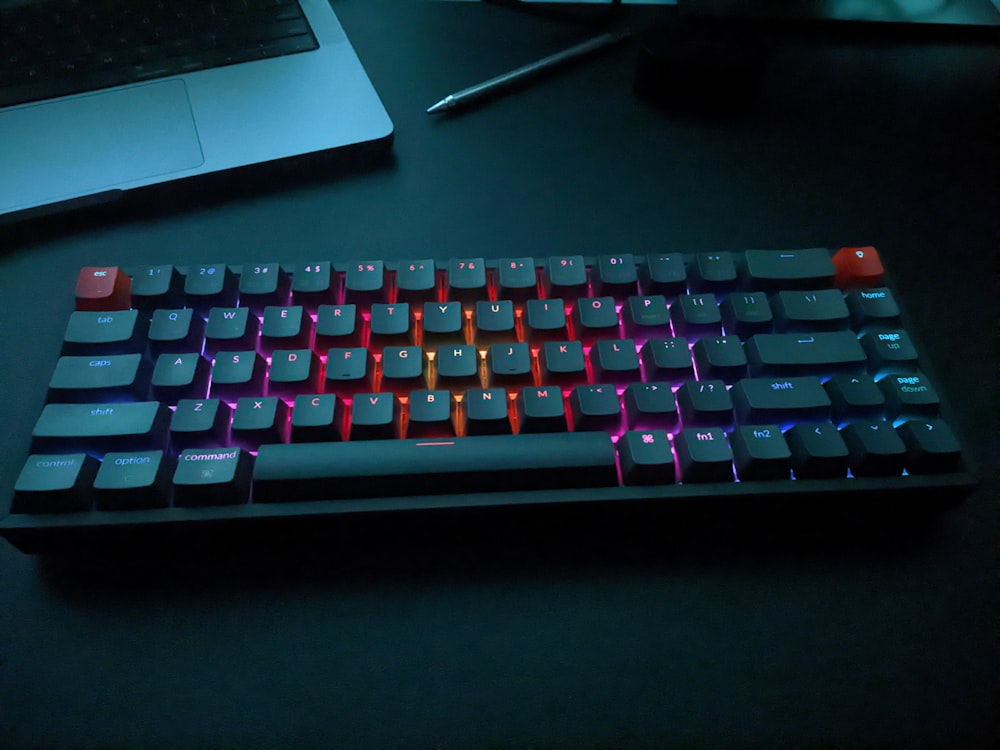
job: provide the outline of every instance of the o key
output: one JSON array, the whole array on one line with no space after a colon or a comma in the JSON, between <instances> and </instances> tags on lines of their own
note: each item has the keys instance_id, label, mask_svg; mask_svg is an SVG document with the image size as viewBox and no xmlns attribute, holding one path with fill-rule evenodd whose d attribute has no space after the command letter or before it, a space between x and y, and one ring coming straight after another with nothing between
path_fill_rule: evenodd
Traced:
<instances>
[{"instance_id":1,"label":"o key","mask_svg":"<svg viewBox=\"0 0 1000 750\"><path fill-rule=\"evenodd\" d=\"M76 309L82 311L103 311L126 310L131 307L131 278L117 267L83 267L79 273L76 286Z\"/></svg>"}]
</instances>

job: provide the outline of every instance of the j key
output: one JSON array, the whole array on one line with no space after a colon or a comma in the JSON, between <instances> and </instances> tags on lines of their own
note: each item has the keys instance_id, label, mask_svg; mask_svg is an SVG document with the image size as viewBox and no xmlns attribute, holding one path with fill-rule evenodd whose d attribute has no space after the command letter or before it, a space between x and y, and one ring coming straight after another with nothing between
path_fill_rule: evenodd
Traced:
<instances>
[{"instance_id":1,"label":"j key","mask_svg":"<svg viewBox=\"0 0 1000 750\"><path fill-rule=\"evenodd\" d=\"M305 314L303 306L266 306L263 311L260 342L263 351L270 352L277 348L303 348L310 344L313 322L311 316Z\"/></svg>"},{"instance_id":2,"label":"j key","mask_svg":"<svg viewBox=\"0 0 1000 750\"><path fill-rule=\"evenodd\" d=\"M609 436L598 431L581 433L486 436L438 440L408 439L376 444L368 442L352 442L262 446L254 466L255 502L268 502L449 493L488 492L618 485L614 448Z\"/></svg>"},{"instance_id":3,"label":"j key","mask_svg":"<svg viewBox=\"0 0 1000 750\"><path fill-rule=\"evenodd\" d=\"M172 415L170 423L170 444L176 449L217 445L224 445L227 438L232 411L227 404L216 399L184 399L179 401Z\"/></svg>"},{"instance_id":4,"label":"j key","mask_svg":"<svg viewBox=\"0 0 1000 750\"><path fill-rule=\"evenodd\" d=\"M290 276L277 262L247 263L243 267L238 286L240 305L249 307L259 314L268 306L280 306L287 303L290 285Z\"/></svg>"},{"instance_id":5,"label":"j key","mask_svg":"<svg viewBox=\"0 0 1000 750\"><path fill-rule=\"evenodd\" d=\"M326 368L324 390L328 393L335 393L345 396L350 396L356 393L370 391L374 389L375 369L375 361L373 355L367 348L357 347L333 347L328 350Z\"/></svg>"},{"instance_id":6,"label":"j key","mask_svg":"<svg viewBox=\"0 0 1000 750\"><path fill-rule=\"evenodd\" d=\"M92 481L98 470L98 461L84 453L51 455L35 454L29 456L15 483L15 492L11 508L11 513L51 513L84 511L90 509L92 502Z\"/></svg>"},{"instance_id":7,"label":"j key","mask_svg":"<svg viewBox=\"0 0 1000 750\"><path fill-rule=\"evenodd\" d=\"M766 294L762 292L735 292L725 297L720 306L720 312L725 330L742 338L746 338L756 333L770 332L773 322L773 314Z\"/></svg>"},{"instance_id":8,"label":"j key","mask_svg":"<svg viewBox=\"0 0 1000 750\"><path fill-rule=\"evenodd\" d=\"M542 383L568 386L587 383L586 364L582 344L579 340L570 342L545 342L539 351L538 357L539 369Z\"/></svg>"},{"instance_id":9,"label":"j key","mask_svg":"<svg viewBox=\"0 0 1000 750\"><path fill-rule=\"evenodd\" d=\"M266 361L253 350L220 352L213 362L211 382L211 396L218 398L231 398L236 396L263 392L266 373Z\"/></svg>"},{"instance_id":10,"label":"j key","mask_svg":"<svg viewBox=\"0 0 1000 750\"><path fill-rule=\"evenodd\" d=\"M330 261L313 261L297 263L293 274L291 288L293 304L304 306L308 311L317 310L320 305L338 303L337 288L331 266Z\"/></svg>"},{"instance_id":11,"label":"j key","mask_svg":"<svg viewBox=\"0 0 1000 750\"><path fill-rule=\"evenodd\" d=\"M520 433L559 432L564 432L568 429L564 404L561 389L553 386L546 386L537 388L527 387L522 389L518 395L515 403Z\"/></svg>"},{"instance_id":12,"label":"j key","mask_svg":"<svg viewBox=\"0 0 1000 750\"><path fill-rule=\"evenodd\" d=\"M814 289L827 288L832 284L835 272L835 267L826 248L807 248L809 249L775 251L771 250L748 250L745 254L745 280L747 288L769 291L780 289Z\"/></svg>"},{"instance_id":13,"label":"j key","mask_svg":"<svg viewBox=\"0 0 1000 750\"><path fill-rule=\"evenodd\" d=\"M231 427L232 440L247 449L255 450L262 444L285 442L286 437L286 426L288 422L288 407L284 400L275 397L243 397L237 400Z\"/></svg>"},{"instance_id":14,"label":"j key","mask_svg":"<svg viewBox=\"0 0 1000 750\"><path fill-rule=\"evenodd\" d=\"M873 246L864 247L847 247L841 248L834 254L832 261L835 268L835 283L839 288L844 289L859 287L876 287L881 285L884 273L884 269L877 251Z\"/></svg>"},{"instance_id":15,"label":"j key","mask_svg":"<svg viewBox=\"0 0 1000 750\"><path fill-rule=\"evenodd\" d=\"M717 252L715 253L699 253L696 258L695 271L691 279L692 288L699 291L727 291L733 289L737 282L737 268L732 253L728 252Z\"/></svg>"},{"instance_id":16,"label":"j key","mask_svg":"<svg viewBox=\"0 0 1000 750\"><path fill-rule=\"evenodd\" d=\"M860 340L863 347L868 356L868 371L873 374L887 370L896 371L915 371L917 366L917 353L907 333L901 330L874 329L864 334Z\"/></svg>"},{"instance_id":17,"label":"j key","mask_svg":"<svg viewBox=\"0 0 1000 750\"><path fill-rule=\"evenodd\" d=\"M852 323L855 328L867 327L872 325L893 327L898 325L900 320L900 311L891 291L886 286L867 289L852 289L846 296L846 303L850 312Z\"/></svg>"},{"instance_id":18,"label":"j key","mask_svg":"<svg viewBox=\"0 0 1000 750\"><path fill-rule=\"evenodd\" d=\"M569 338L564 304L562 298L552 299L529 299L526 303L526 323L524 329L524 334L527 341L536 344L547 341L565 340Z\"/></svg>"},{"instance_id":19,"label":"j key","mask_svg":"<svg viewBox=\"0 0 1000 750\"><path fill-rule=\"evenodd\" d=\"M201 314L206 315L211 307L232 307L236 305L238 293L238 279L227 265L223 264L193 266L186 276L183 289L189 305Z\"/></svg>"},{"instance_id":20,"label":"j key","mask_svg":"<svg viewBox=\"0 0 1000 750\"><path fill-rule=\"evenodd\" d=\"M205 320L199 315L195 315L192 308L182 308L180 309L158 309L153 312L148 334L150 348L155 352L175 352L202 351L205 326Z\"/></svg>"},{"instance_id":21,"label":"j key","mask_svg":"<svg viewBox=\"0 0 1000 750\"><path fill-rule=\"evenodd\" d=\"M721 337L705 337L699 340L692 348L693 357L700 378L718 378L731 382L745 375L747 366L747 361L742 344L736 336L723 336Z\"/></svg>"},{"instance_id":22,"label":"j key","mask_svg":"<svg viewBox=\"0 0 1000 750\"><path fill-rule=\"evenodd\" d=\"M889 422L865 420L850 423L840 431L849 450L849 464L852 472L857 476L899 475L905 466L906 446Z\"/></svg>"},{"instance_id":23,"label":"j key","mask_svg":"<svg viewBox=\"0 0 1000 750\"><path fill-rule=\"evenodd\" d=\"M687 292L687 269L682 254L650 254L644 263L639 264L640 288L643 294L648 295L660 294L668 296L675 296Z\"/></svg>"},{"instance_id":24,"label":"j key","mask_svg":"<svg viewBox=\"0 0 1000 750\"><path fill-rule=\"evenodd\" d=\"M438 348L434 360L437 373L437 383L440 388L461 388L474 387L480 385L479 374L479 366L480 360L478 352L473 345L452 345Z\"/></svg>"},{"instance_id":25,"label":"j key","mask_svg":"<svg viewBox=\"0 0 1000 750\"><path fill-rule=\"evenodd\" d=\"M432 259L404 261L399 263L396 276L397 301L419 306L424 303L437 300L437 284L435 264Z\"/></svg>"},{"instance_id":26,"label":"j key","mask_svg":"<svg viewBox=\"0 0 1000 750\"><path fill-rule=\"evenodd\" d=\"M570 394L569 407L574 431L599 430L616 433L621 427L623 414L615 387L610 384L576 386Z\"/></svg>"},{"instance_id":27,"label":"j key","mask_svg":"<svg viewBox=\"0 0 1000 750\"><path fill-rule=\"evenodd\" d=\"M530 257L522 257L508 258L500 258L497 264L498 286L498 297L502 299L523 300L536 296L537 284L537 279L534 259Z\"/></svg>"},{"instance_id":28,"label":"j key","mask_svg":"<svg viewBox=\"0 0 1000 750\"><path fill-rule=\"evenodd\" d=\"M487 381L490 385L506 386L515 385L526 385L532 383L531 354L528 345L524 343L512 343L510 344L492 344L488 350L486 359Z\"/></svg>"},{"instance_id":29,"label":"j key","mask_svg":"<svg viewBox=\"0 0 1000 750\"><path fill-rule=\"evenodd\" d=\"M413 438L431 438L454 437L456 433L452 415L452 397L448 391L440 390L418 390L411 393L409 399L409 412L406 433L406 437Z\"/></svg>"},{"instance_id":30,"label":"j key","mask_svg":"<svg viewBox=\"0 0 1000 750\"><path fill-rule=\"evenodd\" d=\"M76 287L76 309L82 311L107 311L128 310L131 305L131 278L117 267L84 267L79 271Z\"/></svg>"},{"instance_id":31,"label":"j key","mask_svg":"<svg viewBox=\"0 0 1000 750\"><path fill-rule=\"evenodd\" d=\"M683 384L676 393L678 409L684 424L690 426L703 426L707 425L728 426L733 422L733 402L724 382L719 380L707 380L703 381L690 381Z\"/></svg>"},{"instance_id":32,"label":"j key","mask_svg":"<svg viewBox=\"0 0 1000 750\"><path fill-rule=\"evenodd\" d=\"M292 442L314 442L343 440L344 434L344 420L347 408L343 400L338 396L329 393L320 395L316 394L300 394L295 398L291 416L291 427L290 438ZM269 440L268 442L281 442L278 440Z\"/></svg>"},{"instance_id":33,"label":"j key","mask_svg":"<svg viewBox=\"0 0 1000 750\"><path fill-rule=\"evenodd\" d=\"M387 302L389 298L389 288L386 284L383 261L379 260L373 261L356 260L347 262L344 283L344 303L355 304L366 308L377 302Z\"/></svg>"},{"instance_id":34,"label":"j key","mask_svg":"<svg viewBox=\"0 0 1000 750\"><path fill-rule=\"evenodd\" d=\"M546 276L544 276L546 297L551 298L573 299L586 295L588 286L587 269L583 257L579 255L573 256L555 256L548 259Z\"/></svg>"},{"instance_id":35,"label":"j key","mask_svg":"<svg viewBox=\"0 0 1000 750\"><path fill-rule=\"evenodd\" d=\"M574 305L572 318L575 337L587 344L591 344L599 337L611 338L615 337L619 326L619 321L614 298L610 296L589 298L579 298Z\"/></svg>"},{"instance_id":36,"label":"j key","mask_svg":"<svg viewBox=\"0 0 1000 750\"><path fill-rule=\"evenodd\" d=\"M665 382L652 383L633 383L626 388L623 397L623 402L628 426L632 429L671 428L676 426L678 417L675 399L669 384Z\"/></svg>"},{"instance_id":37,"label":"j key","mask_svg":"<svg viewBox=\"0 0 1000 750\"><path fill-rule=\"evenodd\" d=\"M647 381L665 380L676 383L694 378L693 362L687 339L680 337L670 337L668 338L651 338L643 345L640 353L643 367L643 379Z\"/></svg>"},{"instance_id":38,"label":"j key","mask_svg":"<svg viewBox=\"0 0 1000 750\"><path fill-rule=\"evenodd\" d=\"M181 398L204 398L208 389L211 366L208 360L193 352L185 353L163 353L158 356L151 377L152 393L155 398L168 404L176 404Z\"/></svg>"},{"instance_id":39,"label":"j key","mask_svg":"<svg viewBox=\"0 0 1000 750\"><path fill-rule=\"evenodd\" d=\"M673 326L675 333L682 335L709 335L721 333L721 314L714 295L710 293L688 294L680 296L670 307Z\"/></svg>"},{"instance_id":40,"label":"j key","mask_svg":"<svg viewBox=\"0 0 1000 750\"><path fill-rule=\"evenodd\" d=\"M447 343L464 343L465 339L463 327L463 314L461 303L456 301L436 302L425 303L423 307L422 323L423 327L422 342L424 346Z\"/></svg>"},{"instance_id":41,"label":"j key","mask_svg":"<svg viewBox=\"0 0 1000 750\"><path fill-rule=\"evenodd\" d=\"M640 380L640 364L633 339L617 339L611 340L601 339L591 348L590 355L593 377L596 382L625 385Z\"/></svg>"},{"instance_id":42,"label":"j key","mask_svg":"<svg viewBox=\"0 0 1000 750\"><path fill-rule=\"evenodd\" d=\"M317 315L315 327L315 341L317 349L322 350L331 347L360 346L362 342L362 329L355 304L346 305L320 305L317 310Z\"/></svg>"},{"instance_id":43,"label":"j key","mask_svg":"<svg viewBox=\"0 0 1000 750\"><path fill-rule=\"evenodd\" d=\"M747 340L746 350L751 376L822 374L836 372L855 372L863 370L867 359L859 341L850 330L836 332L756 334Z\"/></svg>"},{"instance_id":44,"label":"j key","mask_svg":"<svg viewBox=\"0 0 1000 750\"><path fill-rule=\"evenodd\" d=\"M617 445L622 473L623 483L627 485L673 484L676 474L673 455L667 434L664 430L655 429L642 431L631 430L624 433Z\"/></svg>"},{"instance_id":45,"label":"j key","mask_svg":"<svg viewBox=\"0 0 1000 750\"><path fill-rule=\"evenodd\" d=\"M926 415L931 416L938 413L940 402L937 392L924 374L915 373L913 374L895 374L887 376L877 383L886 397L886 416L893 418L903 415L912 416Z\"/></svg>"},{"instance_id":46,"label":"j key","mask_svg":"<svg viewBox=\"0 0 1000 750\"><path fill-rule=\"evenodd\" d=\"M106 312L76 311L71 314L63 339L63 354L81 354L90 353L117 354L141 351L144 345L143 331L137 324L138 310L129 310Z\"/></svg>"},{"instance_id":47,"label":"j key","mask_svg":"<svg viewBox=\"0 0 1000 750\"><path fill-rule=\"evenodd\" d=\"M236 447L228 449L187 449L180 454L173 479L175 503L179 506L199 506L240 504L248 502L252 467L252 456L246 452Z\"/></svg>"},{"instance_id":48,"label":"j key","mask_svg":"<svg viewBox=\"0 0 1000 750\"><path fill-rule=\"evenodd\" d=\"M113 452L105 455L94 480L94 498L96 508L100 510L126 510L165 507L169 504L171 490L170 483L175 467L175 460L161 450L136 452Z\"/></svg>"},{"instance_id":49,"label":"j key","mask_svg":"<svg viewBox=\"0 0 1000 750\"><path fill-rule=\"evenodd\" d=\"M157 401L95 404L49 404L45 406L33 429L33 449L43 452L60 449L87 448L95 451L143 448L162 448L165 443L170 412Z\"/></svg>"},{"instance_id":50,"label":"j key","mask_svg":"<svg viewBox=\"0 0 1000 750\"><path fill-rule=\"evenodd\" d=\"M474 341L481 346L493 343L516 341L515 318L512 300L498 300L496 301L477 301L475 306L474 319L475 330Z\"/></svg>"},{"instance_id":51,"label":"j key","mask_svg":"<svg viewBox=\"0 0 1000 750\"><path fill-rule=\"evenodd\" d=\"M734 480L732 461L733 455L724 431L719 427L702 429L690 428L681 430L674 439L674 444L681 481L694 483L711 482L725 482Z\"/></svg>"},{"instance_id":52,"label":"j key","mask_svg":"<svg viewBox=\"0 0 1000 750\"><path fill-rule=\"evenodd\" d=\"M879 416L882 412L885 402L884 395L871 376L864 374L846 375L842 374L831 377L824 386L831 400L833 416L835 420L840 420Z\"/></svg>"},{"instance_id":53,"label":"j key","mask_svg":"<svg viewBox=\"0 0 1000 750\"><path fill-rule=\"evenodd\" d=\"M139 354L63 356L57 362L49 384L48 399L53 402L110 400L117 398L142 399L148 397L149 381L149 363Z\"/></svg>"},{"instance_id":54,"label":"j key","mask_svg":"<svg viewBox=\"0 0 1000 750\"><path fill-rule=\"evenodd\" d=\"M350 435L350 440L376 440L397 438L401 437L401 426L400 419L401 407L398 399L394 393L369 393L355 395L352 401Z\"/></svg>"},{"instance_id":55,"label":"j key","mask_svg":"<svg viewBox=\"0 0 1000 750\"><path fill-rule=\"evenodd\" d=\"M960 470L961 464L959 444L953 432L943 420L931 418L907 421L899 427L897 431L907 448L906 468L910 473L919 474L946 473Z\"/></svg>"},{"instance_id":56,"label":"j key","mask_svg":"<svg viewBox=\"0 0 1000 750\"><path fill-rule=\"evenodd\" d=\"M423 353L421 347L413 346L388 346L383 350L381 362L382 366L381 386L379 390L391 391L401 395L425 386L423 364Z\"/></svg>"},{"instance_id":57,"label":"j key","mask_svg":"<svg viewBox=\"0 0 1000 750\"><path fill-rule=\"evenodd\" d=\"M819 379L813 375L787 378L754 378L741 380L735 384L731 392L738 421L745 424L752 423L830 419L831 400Z\"/></svg>"},{"instance_id":58,"label":"j key","mask_svg":"<svg viewBox=\"0 0 1000 750\"><path fill-rule=\"evenodd\" d=\"M173 265L148 265L138 267L133 275L131 293L133 307L143 310L149 310L159 308L169 308L178 306L184 282L184 278Z\"/></svg>"},{"instance_id":59,"label":"j key","mask_svg":"<svg viewBox=\"0 0 1000 750\"><path fill-rule=\"evenodd\" d=\"M773 299L772 306L774 317L774 327L776 332L799 331L841 330L847 328L849 323L849 311L840 291L835 289L825 289L808 291L780 291Z\"/></svg>"},{"instance_id":60,"label":"j key","mask_svg":"<svg viewBox=\"0 0 1000 750\"><path fill-rule=\"evenodd\" d=\"M465 426L464 431L466 435L496 435L511 434L512 428L509 417L507 392L501 388L491 388L487 389L471 389L466 392L462 401L464 412Z\"/></svg>"},{"instance_id":61,"label":"j key","mask_svg":"<svg viewBox=\"0 0 1000 750\"><path fill-rule=\"evenodd\" d=\"M848 469L849 451L840 433L834 425L828 422L812 424L798 424L789 429L785 434L786 441L792 453L792 466L797 479L845 477Z\"/></svg>"},{"instance_id":62,"label":"j key","mask_svg":"<svg viewBox=\"0 0 1000 750\"><path fill-rule=\"evenodd\" d=\"M310 349L294 349L290 350L280 349L274 351L268 372L268 392L275 395L282 394L289 395L304 392L312 392L318 390L318 379L320 367L320 361Z\"/></svg>"},{"instance_id":63,"label":"j key","mask_svg":"<svg viewBox=\"0 0 1000 750\"><path fill-rule=\"evenodd\" d=\"M731 435L731 444L737 476L742 480L755 480L786 479L790 478L791 452L778 426L774 424L750 425L738 427Z\"/></svg>"},{"instance_id":64,"label":"j key","mask_svg":"<svg viewBox=\"0 0 1000 750\"><path fill-rule=\"evenodd\" d=\"M600 255L591 280L591 284L594 296L609 296L624 301L627 297L638 293L638 274L634 257L629 253L613 255Z\"/></svg>"},{"instance_id":65,"label":"j key","mask_svg":"<svg viewBox=\"0 0 1000 750\"><path fill-rule=\"evenodd\" d=\"M486 266L483 257L457 258L449 260L448 273L448 298L470 304L478 299L485 299L487 290Z\"/></svg>"},{"instance_id":66,"label":"j key","mask_svg":"<svg viewBox=\"0 0 1000 750\"><path fill-rule=\"evenodd\" d=\"M622 323L626 335L645 341L651 335L661 335L669 334L670 314L665 297L661 295L630 296L622 310Z\"/></svg>"},{"instance_id":67,"label":"j key","mask_svg":"<svg viewBox=\"0 0 1000 750\"><path fill-rule=\"evenodd\" d=\"M250 314L249 308L245 307L227 308L213 307L209 312L205 333L205 354L214 354L222 350L235 350L256 348L260 323L256 316Z\"/></svg>"},{"instance_id":68,"label":"j key","mask_svg":"<svg viewBox=\"0 0 1000 750\"><path fill-rule=\"evenodd\" d=\"M373 303L371 309L369 324L370 330L369 345L377 349L390 345L401 345L413 342L413 333L411 327L410 306L406 303Z\"/></svg>"}]
</instances>

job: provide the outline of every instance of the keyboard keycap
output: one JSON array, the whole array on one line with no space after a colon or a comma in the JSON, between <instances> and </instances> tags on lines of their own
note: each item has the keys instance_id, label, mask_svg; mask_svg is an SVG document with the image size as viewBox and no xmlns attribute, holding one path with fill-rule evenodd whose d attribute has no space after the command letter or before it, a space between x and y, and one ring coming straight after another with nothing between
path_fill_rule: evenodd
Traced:
<instances>
[{"instance_id":1,"label":"keyboard keycap","mask_svg":"<svg viewBox=\"0 0 1000 750\"><path fill-rule=\"evenodd\" d=\"M187 449L180 454L173 479L175 503L179 506L199 506L240 504L248 502L252 467L252 456L239 448L226 449Z\"/></svg>"},{"instance_id":2,"label":"keyboard keycap","mask_svg":"<svg viewBox=\"0 0 1000 750\"><path fill-rule=\"evenodd\" d=\"M751 376L825 374L832 372L863 372L867 359L865 353L854 334L848 330L831 332L756 334L747 341L746 350Z\"/></svg>"},{"instance_id":3,"label":"keyboard keycap","mask_svg":"<svg viewBox=\"0 0 1000 750\"><path fill-rule=\"evenodd\" d=\"M261 503L363 497L386 497L419 494L445 494L610 486L618 485L614 446L606 433L599 432L489 436L437 440L409 439L380 442L317 443L262 446L254 465L254 500Z\"/></svg>"},{"instance_id":4,"label":"keyboard keycap","mask_svg":"<svg viewBox=\"0 0 1000 750\"><path fill-rule=\"evenodd\" d=\"M149 363L139 354L123 354L119 355L65 356L58 359L49 385L49 400L57 402L78 401L100 401L121 398L139 400L148 397L149 381Z\"/></svg>"},{"instance_id":5,"label":"keyboard keycap","mask_svg":"<svg viewBox=\"0 0 1000 750\"><path fill-rule=\"evenodd\" d=\"M59 513L85 511L90 508L92 501L92 481L98 469L97 461L83 452L58 455L36 454L29 456L16 481L14 498L11 513Z\"/></svg>"},{"instance_id":6,"label":"keyboard keycap","mask_svg":"<svg viewBox=\"0 0 1000 750\"><path fill-rule=\"evenodd\" d=\"M786 441L792 453L792 465L796 478L826 478L845 477L848 469L849 451L839 431L832 423L825 422L816 424L798 424L789 429L785 434Z\"/></svg>"},{"instance_id":7,"label":"keyboard keycap","mask_svg":"<svg viewBox=\"0 0 1000 750\"><path fill-rule=\"evenodd\" d=\"M162 450L139 452L113 452L105 455L94 480L94 497L97 510L126 510L165 507L169 504L171 495L171 480L175 467L174 459Z\"/></svg>"},{"instance_id":8,"label":"keyboard keycap","mask_svg":"<svg viewBox=\"0 0 1000 750\"><path fill-rule=\"evenodd\" d=\"M131 305L131 278L116 266L109 267L85 267L79 272L76 289L76 309L80 311L127 311Z\"/></svg>"},{"instance_id":9,"label":"keyboard keycap","mask_svg":"<svg viewBox=\"0 0 1000 750\"><path fill-rule=\"evenodd\" d=\"M827 287L832 283L835 273L835 267L826 248L810 248L795 250L748 250L745 254L745 264L746 282L748 288L770 291L781 289L818 289Z\"/></svg>"},{"instance_id":10,"label":"keyboard keycap","mask_svg":"<svg viewBox=\"0 0 1000 750\"><path fill-rule=\"evenodd\" d=\"M907 448L906 467L911 474L936 474L957 471L961 466L960 446L957 439L947 423L940 419L931 418L906 421L898 428L897 432Z\"/></svg>"},{"instance_id":11,"label":"keyboard keycap","mask_svg":"<svg viewBox=\"0 0 1000 750\"><path fill-rule=\"evenodd\" d=\"M62 449L125 450L132 448L162 448L165 443L170 412L157 401L78 404L49 404L45 406L33 429L33 446L40 452Z\"/></svg>"},{"instance_id":12,"label":"keyboard keycap","mask_svg":"<svg viewBox=\"0 0 1000 750\"><path fill-rule=\"evenodd\" d=\"M878 476L897 475L901 473L905 465L906 447L890 423L876 420L862 420L848 424L840 431L849 450L849 462L851 470L856 476Z\"/></svg>"},{"instance_id":13,"label":"keyboard keycap","mask_svg":"<svg viewBox=\"0 0 1000 750\"><path fill-rule=\"evenodd\" d=\"M144 334L138 323L138 310L128 310L105 312L76 311L71 314L63 339L63 354L118 354L141 351L144 345Z\"/></svg>"},{"instance_id":14,"label":"keyboard keycap","mask_svg":"<svg viewBox=\"0 0 1000 750\"><path fill-rule=\"evenodd\" d=\"M624 433L617 446L619 455L623 481L627 485L670 484L675 480L675 467L673 455L667 434L664 430L653 429L644 431L631 430Z\"/></svg>"},{"instance_id":15,"label":"keyboard keycap","mask_svg":"<svg viewBox=\"0 0 1000 750\"><path fill-rule=\"evenodd\" d=\"M734 463L738 477L743 481L754 480L786 479L790 478L791 452L779 427L775 424L739 426L732 434L730 442L734 457Z\"/></svg>"},{"instance_id":16,"label":"keyboard keycap","mask_svg":"<svg viewBox=\"0 0 1000 750\"><path fill-rule=\"evenodd\" d=\"M734 385L731 394L735 406L737 419L740 423L751 424L772 421L776 422L826 420L830 417L831 401L819 378L811 376L801 376L788 378L753 378L741 380Z\"/></svg>"},{"instance_id":17,"label":"keyboard keycap","mask_svg":"<svg viewBox=\"0 0 1000 750\"><path fill-rule=\"evenodd\" d=\"M733 455L725 433L720 427L700 429L688 428L682 430L675 436L674 444L680 475L682 482L702 483L707 482L729 482L734 480L732 461Z\"/></svg>"}]
</instances>

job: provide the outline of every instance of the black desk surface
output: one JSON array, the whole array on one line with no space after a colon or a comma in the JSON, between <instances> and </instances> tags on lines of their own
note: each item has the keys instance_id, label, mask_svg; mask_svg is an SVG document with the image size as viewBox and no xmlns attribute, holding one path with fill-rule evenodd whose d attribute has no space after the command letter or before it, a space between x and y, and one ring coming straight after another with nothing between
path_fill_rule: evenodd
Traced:
<instances>
[{"instance_id":1,"label":"black desk surface","mask_svg":"<svg viewBox=\"0 0 1000 750\"><path fill-rule=\"evenodd\" d=\"M27 557L0 543L0 747L455 747L986 746L997 737L998 671L996 257L997 201L996 48L979 43L781 37L748 110L729 118L667 115L637 100L630 89L637 48L628 45L459 117L428 118L423 109L443 95L573 43L587 34L570 23L477 4L341 2L335 5L398 128L392 159L363 169L306 172L270 186L219 185L194 200L173 193L92 215L7 229L0 239L4 424L0 442L0 491L10 492L54 362L76 272L81 265L363 256L487 255L876 244L898 282L986 481L962 506L930 523L842 523L790 535L759 528L681 530L594 517L521 519L468 529L442 518L417 528L362 530L301 547L289 538L233 554L177 554L140 562Z\"/></svg>"}]
</instances>

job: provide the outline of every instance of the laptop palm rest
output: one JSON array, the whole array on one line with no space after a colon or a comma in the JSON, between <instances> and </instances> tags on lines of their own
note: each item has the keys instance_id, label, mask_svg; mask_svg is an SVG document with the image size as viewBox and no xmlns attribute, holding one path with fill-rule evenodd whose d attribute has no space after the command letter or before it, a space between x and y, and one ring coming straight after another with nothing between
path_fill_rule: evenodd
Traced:
<instances>
[{"instance_id":1,"label":"laptop palm rest","mask_svg":"<svg viewBox=\"0 0 1000 750\"><path fill-rule=\"evenodd\" d=\"M157 176L198 167L204 159L185 84L182 80L172 79L127 88L20 107L0 112L0 143L18 143L18 149L0 149L0 212L38 203L68 200L84 195L119 188Z\"/></svg>"}]
</instances>

